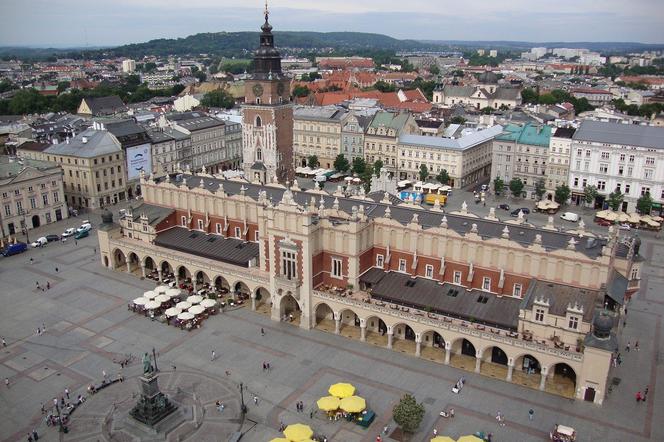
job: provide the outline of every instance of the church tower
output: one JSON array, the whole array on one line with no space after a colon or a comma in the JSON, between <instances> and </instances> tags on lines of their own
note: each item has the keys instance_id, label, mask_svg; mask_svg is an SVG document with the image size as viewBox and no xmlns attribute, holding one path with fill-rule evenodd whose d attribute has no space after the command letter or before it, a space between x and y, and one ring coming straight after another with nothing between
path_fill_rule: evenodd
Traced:
<instances>
[{"instance_id":1,"label":"church tower","mask_svg":"<svg viewBox=\"0 0 664 442\"><path fill-rule=\"evenodd\" d=\"M266 0L265 11L265 21L261 28L260 45L254 55L253 72L250 78L245 81L245 102L242 107L243 129L243 169L248 180L254 182L268 183L277 180L282 183L293 178L293 107L290 101L290 79L283 75L281 68L281 56L274 46L274 37L268 20L269 14Z\"/></svg>"}]
</instances>

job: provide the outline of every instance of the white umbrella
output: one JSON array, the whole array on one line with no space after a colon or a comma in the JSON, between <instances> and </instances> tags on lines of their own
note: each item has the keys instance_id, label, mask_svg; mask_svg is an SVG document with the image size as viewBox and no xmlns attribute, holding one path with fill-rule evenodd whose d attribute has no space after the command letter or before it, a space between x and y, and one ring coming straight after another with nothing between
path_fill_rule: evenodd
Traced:
<instances>
[{"instance_id":1,"label":"white umbrella","mask_svg":"<svg viewBox=\"0 0 664 442\"><path fill-rule=\"evenodd\" d=\"M187 298L187 302L189 302L193 304L198 304L203 300L202 296L196 295L192 295Z\"/></svg>"},{"instance_id":2,"label":"white umbrella","mask_svg":"<svg viewBox=\"0 0 664 442\"><path fill-rule=\"evenodd\" d=\"M205 312L205 308L199 305L195 305L188 309L188 312L192 314L197 315L201 314Z\"/></svg>"},{"instance_id":3,"label":"white umbrella","mask_svg":"<svg viewBox=\"0 0 664 442\"><path fill-rule=\"evenodd\" d=\"M609 221L614 221L618 218L618 214L616 212L608 211L607 211L603 218Z\"/></svg>"},{"instance_id":4,"label":"white umbrella","mask_svg":"<svg viewBox=\"0 0 664 442\"><path fill-rule=\"evenodd\" d=\"M181 292L181 290L177 288L170 288L166 291L166 295L167 295L172 298L180 296Z\"/></svg>"},{"instance_id":5,"label":"white umbrella","mask_svg":"<svg viewBox=\"0 0 664 442\"><path fill-rule=\"evenodd\" d=\"M177 303L175 307L182 310L186 310L190 308L193 305L189 302L182 301L182 302Z\"/></svg>"},{"instance_id":6,"label":"white umbrella","mask_svg":"<svg viewBox=\"0 0 664 442\"><path fill-rule=\"evenodd\" d=\"M180 309L176 308L170 308L165 311L165 315L168 317L171 317L179 315L179 314L183 312Z\"/></svg>"},{"instance_id":7,"label":"white umbrella","mask_svg":"<svg viewBox=\"0 0 664 442\"><path fill-rule=\"evenodd\" d=\"M141 297L134 299L133 302L136 305L144 305L149 301L148 299L143 297Z\"/></svg>"},{"instance_id":8,"label":"white umbrella","mask_svg":"<svg viewBox=\"0 0 664 442\"><path fill-rule=\"evenodd\" d=\"M179 314L178 313L177 319L182 320L189 320L194 319L195 316L192 314L188 312L183 312Z\"/></svg>"},{"instance_id":9,"label":"white umbrella","mask_svg":"<svg viewBox=\"0 0 664 442\"><path fill-rule=\"evenodd\" d=\"M170 288L166 285L159 285L161 286L157 286L154 290L157 294L161 294L166 293L166 289L167 290Z\"/></svg>"},{"instance_id":10,"label":"white umbrella","mask_svg":"<svg viewBox=\"0 0 664 442\"><path fill-rule=\"evenodd\" d=\"M152 310L159 308L161 305L161 303L156 301L149 301L145 303L145 309Z\"/></svg>"},{"instance_id":11,"label":"white umbrella","mask_svg":"<svg viewBox=\"0 0 664 442\"><path fill-rule=\"evenodd\" d=\"M145 293L144 291L143 297L147 299L154 299L157 295L157 293L153 291L146 291Z\"/></svg>"},{"instance_id":12,"label":"white umbrella","mask_svg":"<svg viewBox=\"0 0 664 442\"><path fill-rule=\"evenodd\" d=\"M171 298L167 295L165 294L161 294L157 296L156 296L154 300L157 302L162 303L169 301L170 301Z\"/></svg>"},{"instance_id":13,"label":"white umbrella","mask_svg":"<svg viewBox=\"0 0 664 442\"><path fill-rule=\"evenodd\" d=\"M211 299L204 299L200 304L202 307L207 308L215 307L217 304L217 302L215 300Z\"/></svg>"}]
</instances>

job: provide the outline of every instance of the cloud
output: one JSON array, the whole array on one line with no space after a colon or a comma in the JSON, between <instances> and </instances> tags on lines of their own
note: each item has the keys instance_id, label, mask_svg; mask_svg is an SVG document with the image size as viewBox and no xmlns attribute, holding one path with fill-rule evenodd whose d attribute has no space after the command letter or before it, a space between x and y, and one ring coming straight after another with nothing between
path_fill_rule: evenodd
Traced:
<instances>
[{"instance_id":1,"label":"cloud","mask_svg":"<svg viewBox=\"0 0 664 442\"><path fill-rule=\"evenodd\" d=\"M276 30L354 31L382 33L399 38L473 40L568 41L624 41L663 42L664 1L654 0L555 0L512 0L505 2L490 0L472 0L464 2L445 0L362 0L270 0L271 20ZM262 19L263 0L94 0L3 0L3 25L0 29L0 45L46 45L63 46L114 45L160 38L182 37L200 32L258 30Z\"/></svg>"}]
</instances>

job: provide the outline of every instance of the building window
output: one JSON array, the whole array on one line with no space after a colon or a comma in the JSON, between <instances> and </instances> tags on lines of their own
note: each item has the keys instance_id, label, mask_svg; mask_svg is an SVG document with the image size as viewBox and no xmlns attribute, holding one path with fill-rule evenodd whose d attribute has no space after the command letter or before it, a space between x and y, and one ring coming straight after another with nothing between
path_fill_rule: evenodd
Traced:
<instances>
[{"instance_id":1,"label":"building window","mask_svg":"<svg viewBox=\"0 0 664 442\"><path fill-rule=\"evenodd\" d=\"M254 240L255 242L259 242L260 238L260 235L258 229L256 232L255 230L254 236Z\"/></svg>"},{"instance_id":2,"label":"building window","mask_svg":"<svg viewBox=\"0 0 664 442\"><path fill-rule=\"evenodd\" d=\"M338 258L332 258L332 276L336 278L342 278L342 260Z\"/></svg>"},{"instance_id":3,"label":"building window","mask_svg":"<svg viewBox=\"0 0 664 442\"><path fill-rule=\"evenodd\" d=\"M5 210L5 216L10 216L11 214L11 206L9 204L5 204L4 208Z\"/></svg>"},{"instance_id":4,"label":"building window","mask_svg":"<svg viewBox=\"0 0 664 442\"><path fill-rule=\"evenodd\" d=\"M607 160L611 157L610 156L609 152L601 152L601 159L603 159Z\"/></svg>"},{"instance_id":5,"label":"building window","mask_svg":"<svg viewBox=\"0 0 664 442\"><path fill-rule=\"evenodd\" d=\"M637 267L633 267L631 271L630 278L631 280L635 280L638 279L638 272L639 268ZM8 207L7 205L6 207Z\"/></svg>"},{"instance_id":6,"label":"building window","mask_svg":"<svg viewBox=\"0 0 664 442\"><path fill-rule=\"evenodd\" d=\"M641 190L641 196L645 196L645 195L650 193L650 188L648 187L642 187Z\"/></svg>"},{"instance_id":7,"label":"building window","mask_svg":"<svg viewBox=\"0 0 664 442\"><path fill-rule=\"evenodd\" d=\"M221 225L220 223L216 223L215 228L216 234L221 234L222 232Z\"/></svg>"},{"instance_id":8,"label":"building window","mask_svg":"<svg viewBox=\"0 0 664 442\"><path fill-rule=\"evenodd\" d=\"M37 208L36 207L36 201L34 197L32 197L28 200L30 201L30 207L33 209Z\"/></svg>"},{"instance_id":9,"label":"building window","mask_svg":"<svg viewBox=\"0 0 664 442\"><path fill-rule=\"evenodd\" d=\"M599 172L602 173L608 173L608 164L602 163L599 166Z\"/></svg>"},{"instance_id":10,"label":"building window","mask_svg":"<svg viewBox=\"0 0 664 442\"><path fill-rule=\"evenodd\" d=\"M491 278L489 277L484 277L483 279L482 288L483 290L490 291L491 289Z\"/></svg>"},{"instance_id":11,"label":"building window","mask_svg":"<svg viewBox=\"0 0 664 442\"><path fill-rule=\"evenodd\" d=\"M571 316L569 317L568 328L576 330L578 327L579 318L576 316Z\"/></svg>"},{"instance_id":12,"label":"building window","mask_svg":"<svg viewBox=\"0 0 664 442\"><path fill-rule=\"evenodd\" d=\"M235 233L235 237L239 239L241 238L241 228L239 227L235 227L234 231Z\"/></svg>"},{"instance_id":13,"label":"building window","mask_svg":"<svg viewBox=\"0 0 664 442\"><path fill-rule=\"evenodd\" d=\"M406 260L404 259L399 259L399 268L398 268L400 272L406 272Z\"/></svg>"},{"instance_id":14,"label":"building window","mask_svg":"<svg viewBox=\"0 0 664 442\"><path fill-rule=\"evenodd\" d=\"M644 169L644 178L649 180L653 178L654 174L654 173L653 169Z\"/></svg>"},{"instance_id":15,"label":"building window","mask_svg":"<svg viewBox=\"0 0 664 442\"><path fill-rule=\"evenodd\" d=\"M598 190L605 190L606 186L606 182L601 180L600 179L597 183L597 186Z\"/></svg>"},{"instance_id":16,"label":"building window","mask_svg":"<svg viewBox=\"0 0 664 442\"><path fill-rule=\"evenodd\" d=\"M53 198L55 203L59 202L59 193L57 192L53 192Z\"/></svg>"},{"instance_id":17,"label":"building window","mask_svg":"<svg viewBox=\"0 0 664 442\"><path fill-rule=\"evenodd\" d=\"M256 161L262 161L262 151L259 147L256 151Z\"/></svg>"},{"instance_id":18,"label":"building window","mask_svg":"<svg viewBox=\"0 0 664 442\"><path fill-rule=\"evenodd\" d=\"M647 164L645 165L654 165L655 163L655 158L653 157L646 157L645 163Z\"/></svg>"},{"instance_id":19,"label":"building window","mask_svg":"<svg viewBox=\"0 0 664 442\"><path fill-rule=\"evenodd\" d=\"M461 271L455 271L453 275L453 283L459 285L461 284L461 275L462 277Z\"/></svg>"},{"instance_id":20,"label":"building window","mask_svg":"<svg viewBox=\"0 0 664 442\"><path fill-rule=\"evenodd\" d=\"M282 274L286 279L291 280L296 278L296 253L291 251L282 251Z\"/></svg>"},{"instance_id":21,"label":"building window","mask_svg":"<svg viewBox=\"0 0 664 442\"><path fill-rule=\"evenodd\" d=\"M540 322L544 322L544 315L545 311L542 309L537 308L535 312L535 321Z\"/></svg>"},{"instance_id":22,"label":"building window","mask_svg":"<svg viewBox=\"0 0 664 442\"><path fill-rule=\"evenodd\" d=\"M427 264L425 267L425 277L428 278L433 278L433 265Z\"/></svg>"},{"instance_id":23,"label":"building window","mask_svg":"<svg viewBox=\"0 0 664 442\"><path fill-rule=\"evenodd\" d=\"M44 205L48 205L49 204L48 199L48 194L43 194L42 196Z\"/></svg>"},{"instance_id":24,"label":"building window","mask_svg":"<svg viewBox=\"0 0 664 442\"><path fill-rule=\"evenodd\" d=\"M187 217L185 216L181 216L181 225L185 227L187 226Z\"/></svg>"},{"instance_id":25,"label":"building window","mask_svg":"<svg viewBox=\"0 0 664 442\"><path fill-rule=\"evenodd\" d=\"M513 296L516 297L520 297L522 292L522 285L517 283L515 283L513 287Z\"/></svg>"},{"instance_id":26,"label":"building window","mask_svg":"<svg viewBox=\"0 0 664 442\"><path fill-rule=\"evenodd\" d=\"M197 220L198 228L199 230L203 230L204 226L203 224L204 224L202 219L198 219L200 220Z\"/></svg>"},{"instance_id":27,"label":"building window","mask_svg":"<svg viewBox=\"0 0 664 442\"><path fill-rule=\"evenodd\" d=\"M383 268L384 264L384 255L380 254L379 253L376 257L376 267L381 268Z\"/></svg>"}]
</instances>

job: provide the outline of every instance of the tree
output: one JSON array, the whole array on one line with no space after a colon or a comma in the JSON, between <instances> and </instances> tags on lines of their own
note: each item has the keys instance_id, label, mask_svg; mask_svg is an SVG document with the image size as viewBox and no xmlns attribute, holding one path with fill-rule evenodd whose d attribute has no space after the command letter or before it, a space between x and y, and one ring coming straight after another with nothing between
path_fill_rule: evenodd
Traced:
<instances>
[{"instance_id":1,"label":"tree","mask_svg":"<svg viewBox=\"0 0 664 442\"><path fill-rule=\"evenodd\" d=\"M544 179L540 178L535 184L535 188L534 191L540 201L546 192Z\"/></svg>"},{"instance_id":2,"label":"tree","mask_svg":"<svg viewBox=\"0 0 664 442\"><path fill-rule=\"evenodd\" d=\"M202 71L198 71L194 73L193 72L193 76L198 79L201 83L206 81L207 77L206 73Z\"/></svg>"},{"instance_id":3,"label":"tree","mask_svg":"<svg viewBox=\"0 0 664 442\"><path fill-rule=\"evenodd\" d=\"M373 167L374 174L377 176L380 176L380 172L383 166L384 165L382 160L380 159L379 159L374 162Z\"/></svg>"},{"instance_id":4,"label":"tree","mask_svg":"<svg viewBox=\"0 0 664 442\"><path fill-rule=\"evenodd\" d=\"M592 204L595 200L598 195L598 190L596 186L592 185L587 185L584 189L584 201L588 204Z\"/></svg>"},{"instance_id":5,"label":"tree","mask_svg":"<svg viewBox=\"0 0 664 442\"><path fill-rule=\"evenodd\" d=\"M57 85L57 89L59 94L63 92L68 89L71 85L72 84L68 81L59 81Z\"/></svg>"},{"instance_id":6,"label":"tree","mask_svg":"<svg viewBox=\"0 0 664 442\"><path fill-rule=\"evenodd\" d=\"M450 182L450 177L446 169L442 169L438 175L436 176L436 180L440 182L441 184L446 185Z\"/></svg>"},{"instance_id":7,"label":"tree","mask_svg":"<svg viewBox=\"0 0 664 442\"><path fill-rule=\"evenodd\" d=\"M302 85L298 85L293 88L293 95L296 97L304 97L309 95L310 91L308 87Z\"/></svg>"},{"instance_id":8,"label":"tree","mask_svg":"<svg viewBox=\"0 0 664 442\"><path fill-rule=\"evenodd\" d=\"M339 154L335 159L334 164L333 164L336 171L341 172L345 172L350 168L350 164L343 154Z\"/></svg>"},{"instance_id":9,"label":"tree","mask_svg":"<svg viewBox=\"0 0 664 442\"><path fill-rule=\"evenodd\" d=\"M366 193L370 193L372 175L373 173L373 166L371 165L367 165L367 166L363 172L359 176L363 183L364 189Z\"/></svg>"},{"instance_id":10,"label":"tree","mask_svg":"<svg viewBox=\"0 0 664 442\"><path fill-rule=\"evenodd\" d=\"M222 89L216 89L205 94L201 101L201 105L209 107L221 107L229 109L235 105L235 100L229 93Z\"/></svg>"},{"instance_id":11,"label":"tree","mask_svg":"<svg viewBox=\"0 0 664 442\"><path fill-rule=\"evenodd\" d=\"M397 89L396 88L393 84L388 83L384 81L380 80L374 84L374 88L382 92L393 92Z\"/></svg>"},{"instance_id":12,"label":"tree","mask_svg":"<svg viewBox=\"0 0 664 442\"><path fill-rule=\"evenodd\" d=\"M411 433L416 432L420 425L425 413L425 409L422 403L418 404L413 396L409 394L405 394L393 409L393 420L401 427L404 432Z\"/></svg>"},{"instance_id":13,"label":"tree","mask_svg":"<svg viewBox=\"0 0 664 442\"><path fill-rule=\"evenodd\" d=\"M440 68L436 65L431 65L429 69L430 74L436 76L440 75Z\"/></svg>"},{"instance_id":14,"label":"tree","mask_svg":"<svg viewBox=\"0 0 664 442\"><path fill-rule=\"evenodd\" d=\"M637 200L636 208L638 212L642 214L650 214L652 208L653 200L648 191Z\"/></svg>"},{"instance_id":15,"label":"tree","mask_svg":"<svg viewBox=\"0 0 664 442\"><path fill-rule=\"evenodd\" d=\"M359 176L360 175L365 171L367 165L363 157L354 157L352 161L352 171Z\"/></svg>"},{"instance_id":16,"label":"tree","mask_svg":"<svg viewBox=\"0 0 664 442\"><path fill-rule=\"evenodd\" d=\"M460 116L455 116L450 119L450 124L464 124L466 121L466 119Z\"/></svg>"},{"instance_id":17,"label":"tree","mask_svg":"<svg viewBox=\"0 0 664 442\"><path fill-rule=\"evenodd\" d=\"M307 159L307 164L310 169L317 169L319 166L320 165L318 157L315 155L309 155Z\"/></svg>"},{"instance_id":18,"label":"tree","mask_svg":"<svg viewBox=\"0 0 664 442\"><path fill-rule=\"evenodd\" d=\"M534 104L538 102L539 95L534 89L530 88L524 88L521 93L522 101L524 104L527 103Z\"/></svg>"},{"instance_id":19,"label":"tree","mask_svg":"<svg viewBox=\"0 0 664 442\"><path fill-rule=\"evenodd\" d=\"M496 177L493 182L494 187L494 191L496 195L500 195L503 191L505 187L505 184L502 178L498 177Z\"/></svg>"},{"instance_id":20,"label":"tree","mask_svg":"<svg viewBox=\"0 0 664 442\"><path fill-rule=\"evenodd\" d=\"M419 177L421 181L426 181L429 175L429 172L427 167L426 164L421 164L419 171Z\"/></svg>"},{"instance_id":21,"label":"tree","mask_svg":"<svg viewBox=\"0 0 664 442\"><path fill-rule=\"evenodd\" d=\"M570 196L571 192L570 187L564 184L556 187L554 197L555 201L560 204L565 204L568 200Z\"/></svg>"},{"instance_id":22,"label":"tree","mask_svg":"<svg viewBox=\"0 0 664 442\"><path fill-rule=\"evenodd\" d=\"M518 178L513 178L509 183L509 188L511 192L514 197L520 197L522 194L524 183Z\"/></svg>"},{"instance_id":23,"label":"tree","mask_svg":"<svg viewBox=\"0 0 664 442\"><path fill-rule=\"evenodd\" d=\"M494 108L488 106L481 109L481 112L486 115L492 114L494 112Z\"/></svg>"},{"instance_id":24,"label":"tree","mask_svg":"<svg viewBox=\"0 0 664 442\"><path fill-rule=\"evenodd\" d=\"M615 211L619 210L622 203L624 199L624 196L618 188L614 192L610 193L608 199L608 203L610 208Z\"/></svg>"}]
</instances>

